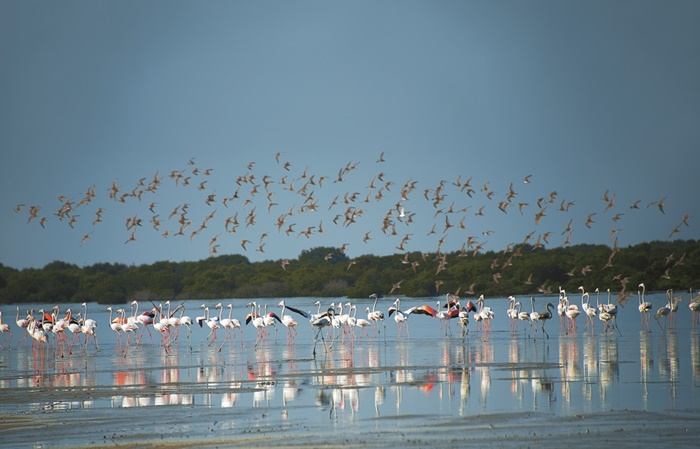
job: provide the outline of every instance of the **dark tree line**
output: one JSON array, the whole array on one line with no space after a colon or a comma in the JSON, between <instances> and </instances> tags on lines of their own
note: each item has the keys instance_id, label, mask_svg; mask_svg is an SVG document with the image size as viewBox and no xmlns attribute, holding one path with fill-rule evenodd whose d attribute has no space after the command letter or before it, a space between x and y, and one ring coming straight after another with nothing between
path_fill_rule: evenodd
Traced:
<instances>
[{"instance_id":1,"label":"dark tree line","mask_svg":"<svg viewBox=\"0 0 700 449\"><path fill-rule=\"evenodd\" d=\"M560 287L573 292L582 284L587 290L599 289L636 294L640 282L644 282L648 291L672 288L679 291L700 287L700 242L693 240L657 241L621 248L611 255L611 248L604 245L579 245L549 249L532 247L526 244L501 252L424 254L418 252L384 256L364 255L351 260L337 248L320 247L303 251L296 260L253 262L241 255L223 255L193 262L157 262L149 265L131 266L122 264L102 263L81 267L57 260L40 269L14 269L0 264L0 304L81 302L122 303L135 299L142 300L281 297L367 297L372 293L425 297L458 291L464 297L472 286L475 294L483 294L488 297L548 293L556 293Z\"/></svg>"}]
</instances>

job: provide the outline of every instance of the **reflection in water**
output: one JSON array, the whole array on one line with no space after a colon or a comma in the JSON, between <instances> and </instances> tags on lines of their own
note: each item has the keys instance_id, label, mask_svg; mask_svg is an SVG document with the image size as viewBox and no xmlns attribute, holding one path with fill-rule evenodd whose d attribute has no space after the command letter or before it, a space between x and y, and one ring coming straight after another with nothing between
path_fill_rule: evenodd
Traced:
<instances>
[{"instance_id":1,"label":"reflection in water","mask_svg":"<svg viewBox=\"0 0 700 449\"><path fill-rule=\"evenodd\" d=\"M534 410L539 410L538 403L538 392L544 393L547 399L547 403L548 409L552 407L552 403L556 401L556 395L554 389L554 383L547 375L545 370L539 370L539 374L531 379L533 398L533 404Z\"/></svg>"},{"instance_id":2,"label":"reflection in water","mask_svg":"<svg viewBox=\"0 0 700 449\"><path fill-rule=\"evenodd\" d=\"M379 410L380 405L383 405L386 397L386 392L384 386L376 386L375 389L374 399L375 409L375 416L378 417L380 416L380 408Z\"/></svg>"},{"instance_id":3,"label":"reflection in water","mask_svg":"<svg viewBox=\"0 0 700 449\"><path fill-rule=\"evenodd\" d=\"M690 336L691 359L692 379L692 383L693 387L697 387L700 382L700 335L693 331Z\"/></svg>"},{"instance_id":4,"label":"reflection in water","mask_svg":"<svg viewBox=\"0 0 700 449\"><path fill-rule=\"evenodd\" d=\"M578 339L567 337L559 339L559 357L561 381L561 392L564 402L564 406L568 412L571 406L571 384L581 380L581 370L579 362L579 344Z\"/></svg>"},{"instance_id":5,"label":"reflection in water","mask_svg":"<svg viewBox=\"0 0 700 449\"><path fill-rule=\"evenodd\" d=\"M599 337L599 352L600 382L599 380L601 402L604 407L608 408L607 397L610 388L614 388L611 383L619 381L618 342L616 336L610 336L607 332Z\"/></svg>"},{"instance_id":6,"label":"reflection in water","mask_svg":"<svg viewBox=\"0 0 700 449\"><path fill-rule=\"evenodd\" d=\"M644 410L648 410L648 400L649 398L648 383L652 370L654 362L653 353L651 343L651 333L645 329L639 330L640 338L640 347L639 351L640 357L640 380L642 387L642 398Z\"/></svg>"},{"instance_id":7,"label":"reflection in water","mask_svg":"<svg viewBox=\"0 0 700 449\"><path fill-rule=\"evenodd\" d=\"M528 369L520 369L521 363L525 360L525 356L521 354L521 350L526 348L521 347L529 342L513 336L509 341L508 352L508 361L514 368L512 371L511 377L510 390L516 403L520 406L522 406L524 399L524 387L531 375L531 371Z\"/></svg>"},{"instance_id":8,"label":"reflection in water","mask_svg":"<svg viewBox=\"0 0 700 449\"><path fill-rule=\"evenodd\" d=\"M591 411L590 407L592 398L592 384L598 381L598 358L596 353L595 336L585 332L582 337L583 339L583 388L582 392L587 406L585 411Z\"/></svg>"},{"instance_id":9,"label":"reflection in water","mask_svg":"<svg viewBox=\"0 0 700 449\"><path fill-rule=\"evenodd\" d=\"M676 389L678 381L678 370L679 362L678 358L677 341L676 333L670 331L665 334L665 346L661 347L659 364L658 362L660 378L669 383L669 406L675 409L676 403Z\"/></svg>"}]
</instances>

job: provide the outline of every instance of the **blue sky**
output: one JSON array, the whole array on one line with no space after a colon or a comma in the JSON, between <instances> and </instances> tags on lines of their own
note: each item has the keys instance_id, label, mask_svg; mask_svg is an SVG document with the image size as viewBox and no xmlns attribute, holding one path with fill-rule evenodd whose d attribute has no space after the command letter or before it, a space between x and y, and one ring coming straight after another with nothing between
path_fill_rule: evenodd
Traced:
<instances>
[{"instance_id":1,"label":"blue sky","mask_svg":"<svg viewBox=\"0 0 700 449\"><path fill-rule=\"evenodd\" d=\"M295 258L306 248L347 245L347 256L394 254L406 251L457 251L469 241L499 251L533 233L531 243L550 232L548 247L584 243L631 245L647 240L698 239L697 172L700 160L700 2L614 1L446 1L80 2L3 1L0 6L0 146L4 154L0 172L0 263L16 268L39 267L58 259L83 266L105 261L130 264L203 259L213 254L242 253L252 260ZM122 193L144 190L140 198L126 197L123 203L107 197L114 182ZM190 223L179 237L181 209L168 220L174 208L189 203L184 221ZM190 178L188 187L168 176L175 170ZM157 171L161 181L154 193L145 190ZM240 225L233 233L224 224L237 215ZM88 203L77 206L93 184L95 195ZM66 202L72 209L60 220L56 213ZM141 225L127 230L128 218L141 219ZM536 226L533 216L546 206L544 218ZM30 206L41 206L36 219L30 220ZM354 222L344 226L345 213L354 214ZM398 217L401 205L413 222ZM355 165L336 183L339 170ZM403 200L403 185L415 187ZM685 215L692 217L670 236ZM244 222L254 208L254 223ZM313 226L308 238L298 233ZM238 189L238 198L222 203ZM93 223L102 207L102 222ZM511 202L503 213L499 202ZM574 204L561 212L561 202ZM153 215L162 224L153 229ZM240 241L251 240L244 251Z\"/></svg>"}]
</instances>

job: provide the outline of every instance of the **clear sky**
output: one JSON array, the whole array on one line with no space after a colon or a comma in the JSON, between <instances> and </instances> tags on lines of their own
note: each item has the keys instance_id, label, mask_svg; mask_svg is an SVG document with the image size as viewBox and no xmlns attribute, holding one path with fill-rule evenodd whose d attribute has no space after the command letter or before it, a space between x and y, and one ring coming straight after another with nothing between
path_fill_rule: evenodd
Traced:
<instances>
[{"instance_id":1,"label":"clear sky","mask_svg":"<svg viewBox=\"0 0 700 449\"><path fill-rule=\"evenodd\" d=\"M700 238L698 173L700 153L700 1L206 1L49 1L0 1L0 184L0 263L16 268L39 267L58 259L83 266L99 262L144 263L205 259L212 254L242 253L252 261L296 258L304 248L347 245L347 255L456 251L463 247L501 250L532 235L531 244L548 235L546 247L583 243L629 246L643 241ZM535 225L535 213L546 214Z\"/></svg>"}]
</instances>

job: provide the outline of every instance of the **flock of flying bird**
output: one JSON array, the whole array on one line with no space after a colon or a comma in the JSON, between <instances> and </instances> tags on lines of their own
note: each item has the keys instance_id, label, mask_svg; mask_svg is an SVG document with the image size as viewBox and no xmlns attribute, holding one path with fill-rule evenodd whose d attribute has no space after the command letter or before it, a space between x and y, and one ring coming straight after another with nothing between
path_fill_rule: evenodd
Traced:
<instances>
[{"instance_id":1,"label":"flock of flying bird","mask_svg":"<svg viewBox=\"0 0 700 449\"><path fill-rule=\"evenodd\" d=\"M226 253L254 250L262 255L269 240L290 237L304 240L342 239L337 248L343 253L377 238L378 233L396 243L395 249L405 254L400 263L416 272L421 265L426 269L435 264L435 293L440 294L440 273L447 268L449 248L461 258L481 252L495 231L488 227L508 215L521 220L532 213L531 226L536 228L502 251L509 256L502 264L497 259L492 266L494 283L500 283L527 243L534 249L556 243L554 239L562 239L560 246L571 245L578 218L572 217L563 230L538 230L553 213L566 214L575 207L575 200L563 198L556 190L539 196L532 190L532 175L525 176L520 182L521 190L512 182L500 193L491 188L489 181L478 187L472 179L440 180L437 185L420 187L417 180L394 181L381 169L386 161L382 152L374 164L375 169L367 178L362 175L359 162L341 166L335 176L323 176L310 173L308 167L297 171L294 163L284 160L284 152L275 154L276 169L262 175L255 172L256 162L248 163L244 174L224 180L224 186L214 178L214 169L198 167L193 157L184 169L169 171L170 181L162 203L195 195L196 201L172 204L164 210L158 195L164 188L164 180L157 170L152 177L140 178L132 188L125 188L115 179L106 190L107 204L93 184L77 200L65 195L58 196L59 206L53 213L59 224L75 229L84 228L80 243L85 246L113 210L125 205L124 222L127 246L135 244L149 225L164 238L183 238L190 241L208 237L208 253L214 256L224 249ZM581 224L588 230L604 219L616 226L629 214L640 209L641 200L636 200L623 211L619 209L614 193L607 191L602 195L601 211L589 213ZM18 213L28 210L27 223L48 227L53 220L40 205L26 206L23 202L13 209ZM618 250L618 227L610 230L611 251L606 266L574 268L572 274L586 276L593 270L611 268ZM410 247L414 240L435 245L435 256L410 260ZM647 202L646 206L666 215L666 197ZM684 215L669 233L669 239L689 225L691 215ZM420 207L411 208L422 199L428 202L433 212L432 220ZM540 293L552 293L546 280L539 287ZM294 260L280 259L281 270L285 270ZM624 275L620 273L610 278L621 281L625 295ZM669 271L683 262L683 255L663 275L669 277ZM484 218L497 209L499 216ZM352 259L346 268L350 270L357 262ZM401 287L398 281L389 294ZM366 187L359 187L358 182L366 182ZM83 212L89 206L96 209ZM532 283L531 277L522 282Z\"/></svg>"},{"instance_id":2,"label":"flock of flying bird","mask_svg":"<svg viewBox=\"0 0 700 449\"><path fill-rule=\"evenodd\" d=\"M321 311L321 301L316 301L317 311L313 313L290 306L283 300L276 305L282 310L280 315L253 301L245 306L250 309L243 323L232 316L233 305L227 304L228 316L223 315L224 308L220 302L214 308L218 313L212 314L206 304L201 304L202 314L193 319L185 313L184 303L171 309L170 301L152 308L139 313L139 302L131 301L129 314L123 308L116 310L109 306L109 326L116 334L116 346L126 354L132 344L140 345L146 331L153 344L153 332L160 336L160 345L166 350L178 340L180 328L185 327L191 351L191 327L196 324L209 330L206 340L211 345L219 342L217 331L226 333L218 347L218 352L250 323L257 331L255 347L269 336L268 329L279 323L287 328L287 344L292 345L297 334L297 326L303 317L315 331L313 351L314 356L319 336L326 345L324 328L331 339L339 338L341 330L343 341L347 337L355 343L355 328L361 328L359 340L364 334L368 341L379 333L378 324L385 322L385 313L377 308L379 295L373 294L374 304L365 308L366 318L357 317L357 306L349 302L332 303L325 311ZM581 285L581 306L570 300L565 290L560 288L558 305L547 302L544 311L535 311L535 297L530 298L531 311L523 311L521 303L512 296L508 297L509 305L505 315L510 319L512 334L518 333L518 322L530 322L530 328L525 328L528 335L537 338L538 327L549 340L544 324L558 314L560 322L560 329L569 334L577 331L576 320L582 313L586 320L585 329L594 332L596 316L604 323L606 332L621 332L617 324L618 306L611 301L611 291L607 288L607 301L600 303L600 289L594 289L597 296L596 305L591 304L590 294ZM56 353L63 357L71 354L76 343L86 352L91 340L98 351L97 322L88 316L87 303L82 303L83 310L75 315L68 308L62 318L58 305L49 312L44 310L30 311L23 317L18 306L16 326L26 331L18 346L28 337L43 350L48 347L50 334L54 337ZM470 316L476 323L485 341L489 336L491 320L497 316L493 309L486 305L483 295L462 305L456 295L447 293L443 303L439 299L434 307L425 304L402 309L400 298L396 298L387 311L388 319L392 317L398 327L397 338L409 338L408 320L411 315L425 315L436 319L448 339L451 335L450 320L457 319L462 329L462 339L468 334ZM682 296L674 296L672 289L666 292L667 303L656 311L654 318L662 331L675 324L675 317ZM645 299L646 287L642 282L638 296L638 308L641 319L640 325L650 331L649 325L653 305ZM700 293L694 296L691 289L689 307L692 314L692 323L700 322ZM2 322L0 311L0 334L11 333L10 325ZM366 329L370 325L374 329L372 338ZM122 335L126 335L126 342L122 343ZM84 335L84 341L80 341L80 335ZM9 344L3 339L3 347Z\"/></svg>"}]
</instances>

